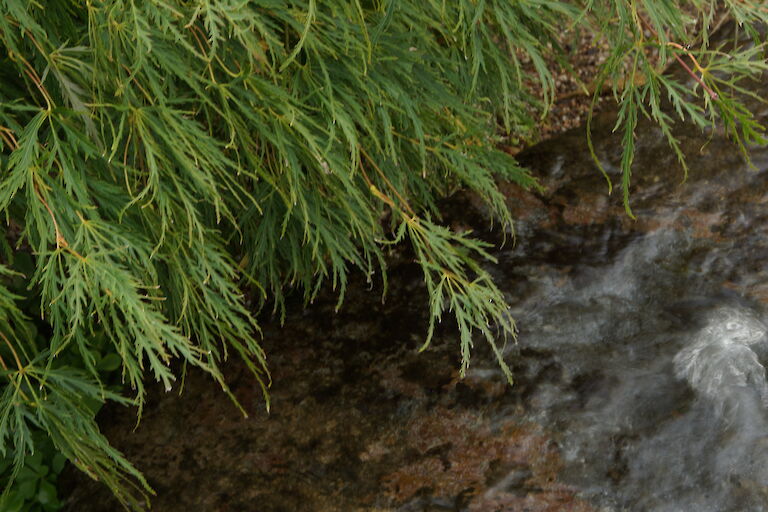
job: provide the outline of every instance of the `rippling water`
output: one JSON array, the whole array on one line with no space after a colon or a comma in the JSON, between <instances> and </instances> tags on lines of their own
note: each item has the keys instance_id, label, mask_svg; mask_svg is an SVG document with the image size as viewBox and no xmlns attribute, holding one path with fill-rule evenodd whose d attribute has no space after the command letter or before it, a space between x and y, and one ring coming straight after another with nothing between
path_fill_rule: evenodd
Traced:
<instances>
[{"instance_id":1,"label":"rippling water","mask_svg":"<svg viewBox=\"0 0 768 512\"><path fill-rule=\"evenodd\" d=\"M516 306L515 314L525 329L515 350L523 360L531 350L546 354L547 363L557 368L557 377L536 385L527 401L527 417L556 431L565 463L564 480L580 490L580 495L610 511L727 511L768 510L768 418L765 407L768 390L763 363L767 341L762 306L721 288L718 277L690 266L682 272L680 263L691 259L698 244L683 232L661 229L632 241L606 265L573 265L566 280L551 269L525 269L535 275L536 288ZM542 364L538 357L520 365L523 373Z\"/></svg>"}]
</instances>

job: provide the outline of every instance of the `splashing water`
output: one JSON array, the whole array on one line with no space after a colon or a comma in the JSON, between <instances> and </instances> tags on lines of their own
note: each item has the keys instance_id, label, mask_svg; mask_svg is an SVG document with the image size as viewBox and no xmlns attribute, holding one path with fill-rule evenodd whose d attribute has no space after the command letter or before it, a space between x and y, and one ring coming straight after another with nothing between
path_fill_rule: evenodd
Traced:
<instances>
[{"instance_id":1,"label":"splashing water","mask_svg":"<svg viewBox=\"0 0 768 512\"><path fill-rule=\"evenodd\" d=\"M692 388L714 403L717 411L722 413L729 409L740 405L744 391L751 390L758 393L763 404L768 406L768 386L765 369L758 359L757 355L751 347L763 340L766 334L766 326L749 311L732 307L722 307L715 310L711 315L706 326L697 334L693 343L680 351L674 358L675 370L678 377L687 380Z\"/></svg>"}]
</instances>

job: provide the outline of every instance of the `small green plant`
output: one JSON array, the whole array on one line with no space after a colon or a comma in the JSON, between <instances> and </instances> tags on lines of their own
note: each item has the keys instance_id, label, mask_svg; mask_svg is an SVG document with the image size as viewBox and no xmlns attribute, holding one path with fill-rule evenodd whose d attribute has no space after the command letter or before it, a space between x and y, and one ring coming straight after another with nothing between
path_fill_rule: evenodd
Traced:
<instances>
[{"instance_id":1,"label":"small green plant","mask_svg":"<svg viewBox=\"0 0 768 512\"><path fill-rule=\"evenodd\" d=\"M206 371L229 393L220 364L232 352L246 361L267 395L269 377L254 310L266 306L283 312L285 293L301 294L310 302L325 282L338 289L340 306L350 271L386 280L386 250L393 241L410 244L430 292L428 345L436 322L449 313L458 321L463 374L468 368L473 341L479 333L490 345L511 382L500 345L516 331L503 295L480 263L492 260L485 243L442 226L436 200L463 187L474 191L503 226L513 223L497 179L535 188L535 179L497 146L501 136L535 139L537 116L554 100L555 80L547 64L560 59L559 36L568 27L586 27L611 44L595 94L610 88L620 106L617 128L623 132L622 187L627 208L635 126L640 115L655 119L677 151L671 126L673 114L704 128L719 120L740 144L761 140L761 129L739 98L749 92L739 84L765 69L762 38L755 28L768 19L763 3L744 1L604 0L568 1L546 0L350 0L88 0L5 0L0 6L0 209L6 220L0 275L0 453L5 461L6 505L36 497L42 506L54 507L48 485L56 471L46 443L79 468L108 486L126 507L141 509L150 490L140 473L99 433L94 413L107 399L143 407L147 378L175 386L174 358ZM757 40L754 47L711 48L708 37L721 12L736 19ZM668 62L689 66L683 80L662 73ZM115 391L106 375L116 367L128 399ZM538 83L539 96L528 88L531 75ZM665 97L673 110L661 108Z\"/></svg>"},{"instance_id":2,"label":"small green plant","mask_svg":"<svg viewBox=\"0 0 768 512\"><path fill-rule=\"evenodd\" d=\"M8 491L0 499L0 509L4 512L53 512L60 509L61 505L58 496L56 485L56 481L66 462L64 455L57 450L45 432L35 432L32 437L35 448L35 452L25 458L24 463L16 473L13 485L9 486L13 473L14 460L10 455L0 460L0 484L8 487Z\"/></svg>"}]
</instances>

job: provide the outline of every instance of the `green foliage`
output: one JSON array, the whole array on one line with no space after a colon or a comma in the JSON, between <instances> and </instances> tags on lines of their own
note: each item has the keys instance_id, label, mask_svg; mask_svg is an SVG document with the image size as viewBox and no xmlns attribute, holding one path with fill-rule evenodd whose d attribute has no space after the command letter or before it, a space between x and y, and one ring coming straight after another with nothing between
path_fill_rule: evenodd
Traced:
<instances>
[{"instance_id":1,"label":"green foliage","mask_svg":"<svg viewBox=\"0 0 768 512\"><path fill-rule=\"evenodd\" d=\"M0 280L0 454L10 461L5 504L48 493L51 472L42 473L44 443L111 488L124 505L139 509L150 489L135 468L100 435L93 416L105 400L143 405L147 377L173 388L177 376L170 364L176 358L205 370L228 392L219 364L233 351L248 363L266 394L269 378L254 311L265 305L284 312L285 293L300 293L310 302L328 280L339 292L340 305L350 271L386 275L386 248L393 242L410 242L430 293L428 344L437 321L448 311L459 324L463 373L468 368L474 332L483 334L511 381L496 338L516 333L504 297L480 263L493 260L482 242L440 226L436 200L462 187L475 192L504 227L512 223L496 179L533 187L536 180L497 146L501 135L534 138L537 116L555 97L550 64L561 58L558 41L564 26L586 26L608 40L612 49L595 90L609 84L621 108L617 127L624 131L623 190L628 197L635 125L640 114L656 120L676 150L671 116L661 103L665 94L677 114L704 128L719 117L730 134L746 143L760 139L760 128L740 101L741 81L766 67L760 46L725 51L708 45L718 2L657 0L633 1L478 0L422 1L133 0L51 1L5 0L0 7L0 207L7 221ZM762 4L734 0L725 6L748 30L768 16ZM696 89L661 72L672 59L695 61ZM135 397L127 400L107 384L114 368ZM681 7L693 5L697 16L685 15ZM648 58L648 48L659 51L659 60Z\"/></svg>"},{"instance_id":2,"label":"green foliage","mask_svg":"<svg viewBox=\"0 0 768 512\"><path fill-rule=\"evenodd\" d=\"M18 470L14 481L7 494L0 498L0 510L7 512L52 512L60 509L61 504L57 495L56 480L66 461L65 455L57 451L51 440L45 433L39 431L32 435L35 452L25 458L23 466ZM8 485L13 475L13 460L11 456L0 460L0 483Z\"/></svg>"},{"instance_id":3,"label":"green foliage","mask_svg":"<svg viewBox=\"0 0 768 512\"><path fill-rule=\"evenodd\" d=\"M13 435L14 442L29 449L26 453L16 448L4 451L0 461L0 483L6 491L0 498L0 510L33 512L58 510L60 505L55 487L56 479L69 455L76 462L80 452L92 451L97 454L112 450L93 424L92 419L108 398L127 404L129 402L114 392L119 389L121 359L110 347L103 332L94 332L86 359L74 351L63 351L45 367L30 364L26 372L1 372L10 379L11 386L3 386L0 409L0 420ZM39 290L26 288L25 274L31 275L35 265L28 253L18 252L14 258L14 268L26 273L3 270L7 286L14 293L11 297L29 311L36 311L39 300ZM6 311L14 312L20 329L31 343L18 345L24 353L20 355L9 342L2 353L10 353L13 360L29 357L27 351L39 351L51 341L45 322L24 317L15 306L4 301ZM88 361L101 380L97 385L84 371ZM0 333L0 339L8 343L8 337ZM8 366L3 358L2 365L4 370ZM61 418L74 421L62 423Z\"/></svg>"},{"instance_id":4,"label":"green foliage","mask_svg":"<svg viewBox=\"0 0 768 512\"><path fill-rule=\"evenodd\" d=\"M621 186L625 208L629 216L634 217L629 204L631 170L634 151L634 137L639 115L652 119L660 128L687 176L688 170L678 141L673 132L676 117L702 130L714 127L719 120L728 134L740 147L747 158L747 145L768 143L764 130L744 103L744 97L751 97L762 102L743 83L749 79L759 79L768 69L764 37L759 30L768 20L768 8L761 2L730 0L723 2L711 0L691 0L686 2L653 1L603 2L588 0L586 7L599 25L595 27L608 43L610 54L602 68L595 87L595 98L607 87L619 104L619 113L614 130L622 131ZM751 45L737 44L733 41L722 41L713 47L710 38L713 29L730 17L753 39ZM666 72L673 64L685 71L682 79ZM610 191L613 185L604 171ZM603 168L595 156L596 165Z\"/></svg>"}]
</instances>

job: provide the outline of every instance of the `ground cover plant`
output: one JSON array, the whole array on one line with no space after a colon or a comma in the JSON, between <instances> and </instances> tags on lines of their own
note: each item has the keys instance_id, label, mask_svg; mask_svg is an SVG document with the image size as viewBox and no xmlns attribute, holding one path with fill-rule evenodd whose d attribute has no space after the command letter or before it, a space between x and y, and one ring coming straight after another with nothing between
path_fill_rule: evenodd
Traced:
<instances>
[{"instance_id":1,"label":"ground cover plant","mask_svg":"<svg viewBox=\"0 0 768 512\"><path fill-rule=\"evenodd\" d=\"M596 82L583 87L595 95L609 94L620 104L616 128L624 134L620 188L629 214L634 129L641 115L655 119L678 154L672 127L679 117L703 130L719 124L742 146L762 142L762 129L739 98L750 93L741 84L767 67L759 27L768 17L763 3L746 1L600 0L459 0L285 1L269 0L5 0L0 7L0 203L6 226L0 245L0 451L5 489L3 510L55 510L59 505L51 484L65 459L111 488L126 508L141 508L151 491L139 472L100 435L94 414L106 400L142 405L148 381L159 381L169 390L180 385L172 361L203 369L227 392L219 364L230 354L244 359L263 388L267 409L269 376L255 312L264 307L282 312L285 294L302 294L309 302L325 282L337 288L341 308L349 272L361 272L373 280L386 281L386 250L394 243L410 244L429 291L431 322L424 339L430 341L435 323L450 314L460 331L461 373L467 370L474 338L488 341L511 382L500 348L516 331L503 296L481 264L492 259L482 242L442 226L436 200L462 187L475 192L504 227L512 224L498 179L536 188L536 179L499 148L501 138L535 140L538 117L555 98L551 63L563 58L562 33L590 30L611 49ZM711 31L725 19L733 19L755 42L751 45L721 47L710 44ZM664 74L670 66L679 66L685 73Z\"/></svg>"}]
</instances>

